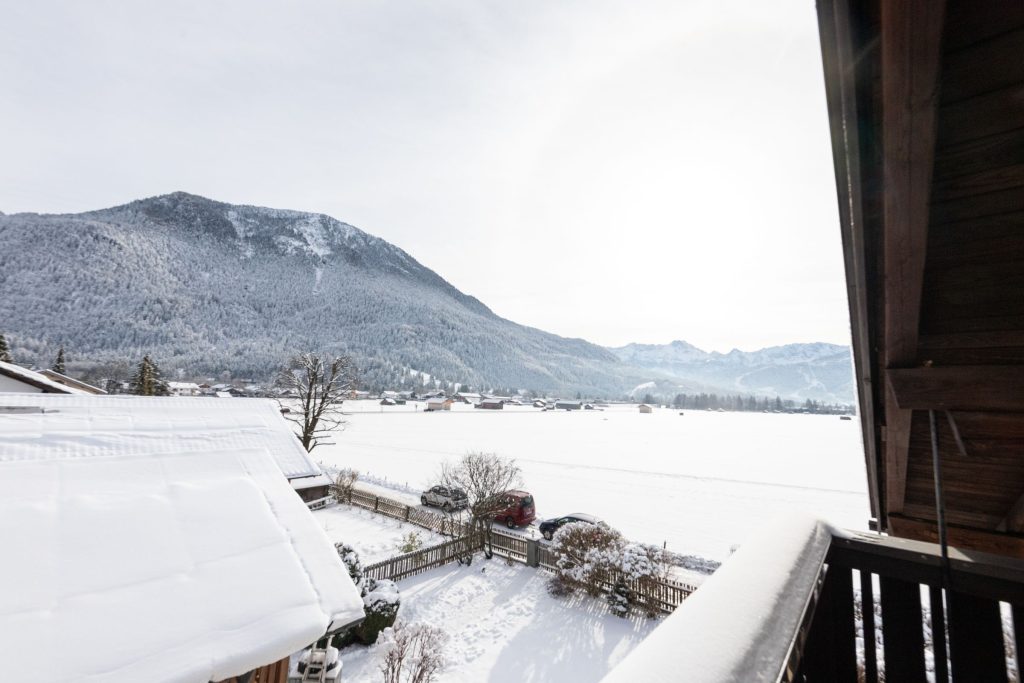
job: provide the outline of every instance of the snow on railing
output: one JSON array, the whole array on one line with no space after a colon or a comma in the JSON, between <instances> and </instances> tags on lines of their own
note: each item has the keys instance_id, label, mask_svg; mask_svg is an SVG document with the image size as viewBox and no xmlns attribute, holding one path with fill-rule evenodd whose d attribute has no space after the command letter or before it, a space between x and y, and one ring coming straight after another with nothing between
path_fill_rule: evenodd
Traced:
<instances>
[{"instance_id":1,"label":"snow on railing","mask_svg":"<svg viewBox=\"0 0 1024 683\"><path fill-rule=\"evenodd\" d=\"M603 679L604 683L630 683L648 680L676 680L691 683L745 683L749 681L775 681L786 666L817 587L833 532L825 523L805 517L787 517L756 533L676 611Z\"/></svg>"}]
</instances>

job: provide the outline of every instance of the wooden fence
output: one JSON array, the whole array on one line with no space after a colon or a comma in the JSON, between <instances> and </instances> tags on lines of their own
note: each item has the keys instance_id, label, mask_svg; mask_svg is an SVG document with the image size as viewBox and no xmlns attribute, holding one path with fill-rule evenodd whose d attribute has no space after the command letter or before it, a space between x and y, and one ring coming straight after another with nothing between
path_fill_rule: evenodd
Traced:
<instances>
[{"instance_id":1,"label":"wooden fence","mask_svg":"<svg viewBox=\"0 0 1024 683\"><path fill-rule=\"evenodd\" d=\"M450 535L454 539L431 547L387 559L364 568L364 575L371 578L397 580L455 561L483 548L484 539L470 524L448 515L429 512L359 488L353 489L340 499L349 504L423 527L444 535ZM492 532L492 546L495 554L532 566L557 571L554 554L536 539L494 528ZM662 612L671 613L696 587L674 581L662 581L632 581L627 584L637 595L641 606L655 605ZM337 494L336 487L332 487L332 493Z\"/></svg>"},{"instance_id":2,"label":"wooden fence","mask_svg":"<svg viewBox=\"0 0 1024 683\"><path fill-rule=\"evenodd\" d=\"M367 578L399 580L471 555L482 548L482 537L477 534L470 534L421 550L401 555L364 567L363 572Z\"/></svg>"},{"instance_id":3,"label":"wooden fence","mask_svg":"<svg viewBox=\"0 0 1024 683\"><path fill-rule=\"evenodd\" d=\"M443 535L451 536L456 538L465 536L473 532L471 525L463 522L453 516L429 512L416 507L407 505L399 501L357 488L353 488L347 495L338 497L343 501L355 506L376 512L389 517L412 523ZM332 487L332 493L335 493L335 487Z\"/></svg>"}]
</instances>

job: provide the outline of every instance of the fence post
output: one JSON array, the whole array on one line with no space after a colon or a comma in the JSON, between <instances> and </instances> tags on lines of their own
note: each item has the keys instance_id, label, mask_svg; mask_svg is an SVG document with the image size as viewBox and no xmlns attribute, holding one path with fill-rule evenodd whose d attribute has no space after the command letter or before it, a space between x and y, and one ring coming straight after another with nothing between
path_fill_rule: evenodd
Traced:
<instances>
[{"instance_id":1,"label":"fence post","mask_svg":"<svg viewBox=\"0 0 1024 683\"><path fill-rule=\"evenodd\" d=\"M379 496L375 496L375 502L374 511L377 512L379 511L379 504L380 500Z\"/></svg>"},{"instance_id":2,"label":"fence post","mask_svg":"<svg viewBox=\"0 0 1024 683\"><path fill-rule=\"evenodd\" d=\"M526 540L526 563L528 567L539 567L539 544L537 540L531 538Z\"/></svg>"},{"instance_id":3,"label":"fence post","mask_svg":"<svg viewBox=\"0 0 1024 683\"><path fill-rule=\"evenodd\" d=\"M404 521L408 522L409 520L411 508L410 506L406 506L404 518Z\"/></svg>"}]
</instances>

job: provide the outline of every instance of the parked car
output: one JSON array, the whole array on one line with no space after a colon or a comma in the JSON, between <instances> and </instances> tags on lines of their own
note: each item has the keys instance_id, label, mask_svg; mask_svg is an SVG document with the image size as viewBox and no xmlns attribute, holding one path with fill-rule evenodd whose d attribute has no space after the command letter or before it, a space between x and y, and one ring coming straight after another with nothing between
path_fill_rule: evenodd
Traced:
<instances>
[{"instance_id":1,"label":"parked car","mask_svg":"<svg viewBox=\"0 0 1024 683\"><path fill-rule=\"evenodd\" d=\"M440 507L446 511L464 508L468 506L468 498L465 492L458 488L452 488L441 485L436 485L421 494L421 503L424 505L430 505Z\"/></svg>"},{"instance_id":2,"label":"parked car","mask_svg":"<svg viewBox=\"0 0 1024 683\"><path fill-rule=\"evenodd\" d=\"M494 521L505 524L509 529L528 525L536 519L534 499L532 495L524 491L514 490L501 493L501 503L506 506L494 516Z\"/></svg>"},{"instance_id":3,"label":"parked car","mask_svg":"<svg viewBox=\"0 0 1024 683\"><path fill-rule=\"evenodd\" d=\"M595 516L584 513L573 513L568 515L542 521L539 527L541 533L545 539L551 540L555 532L564 525L573 522L583 522L593 524L601 524L604 522Z\"/></svg>"}]
</instances>

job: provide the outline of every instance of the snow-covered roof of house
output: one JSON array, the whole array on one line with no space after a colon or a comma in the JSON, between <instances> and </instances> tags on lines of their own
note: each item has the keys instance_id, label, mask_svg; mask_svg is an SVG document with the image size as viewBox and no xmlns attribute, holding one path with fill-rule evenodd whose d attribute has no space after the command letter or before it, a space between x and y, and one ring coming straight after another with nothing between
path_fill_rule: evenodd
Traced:
<instances>
[{"instance_id":1,"label":"snow-covered roof of house","mask_svg":"<svg viewBox=\"0 0 1024 683\"><path fill-rule=\"evenodd\" d=\"M158 397L37 394L0 394L0 416L3 406L39 407L46 411L0 429L0 458L47 458L68 455L76 457L129 454L152 451L173 453L252 448L262 448L269 452L288 479L317 475L322 471L302 446L272 400L258 399L224 401L211 397Z\"/></svg>"},{"instance_id":2,"label":"snow-covered roof of house","mask_svg":"<svg viewBox=\"0 0 1024 683\"><path fill-rule=\"evenodd\" d=\"M79 389L87 393L102 395L108 392L98 387L78 379L57 372L51 369L44 369L38 372L47 378L64 385Z\"/></svg>"},{"instance_id":3,"label":"snow-covered roof of house","mask_svg":"<svg viewBox=\"0 0 1024 683\"><path fill-rule=\"evenodd\" d=\"M326 474L320 474L315 476L295 479L290 482L294 490L301 490L323 486L330 486L335 482Z\"/></svg>"},{"instance_id":4,"label":"snow-covered roof of house","mask_svg":"<svg viewBox=\"0 0 1024 683\"><path fill-rule=\"evenodd\" d=\"M4 679L23 681L76 680L108 683L146 680L203 683L239 675L282 658L363 615L362 601L330 541L281 473L265 439L232 444L214 437L205 448L194 448L189 425L206 423L213 409L198 399L184 399L193 409L183 410L176 399L65 396L11 395L0 396L0 544L8 561L0 563L0 647L6 653ZM117 406L116 412L97 408L101 402ZM48 412L28 412L34 403ZM174 438L183 430L190 438Z\"/></svg>"},{"instance_id":5,"label":"snow-covered roof of house","mask_svg":"<svg viewBox=\"0 0 1024 683\"><path fill-rule=\"evenodd\" d=\"M16 381L38 389L44 393L75 394L89 394L89 392L57 382L38 372L33 371L11 363L0 361L0 375L8 377Z\"/></svg>"},{"instance_id":6,"label":"snow-covered roof of house","mask_svg":"<svg viewBox=\"0 0 1024 683\"><path fill-rule=\"evenodd\" d=\"M186 382L170 381L167 383L169 388L174 389L185 390L183 389L192 390L197 390L200 388L198 384L191 382Z\"/></svg>"}]
</instances>

